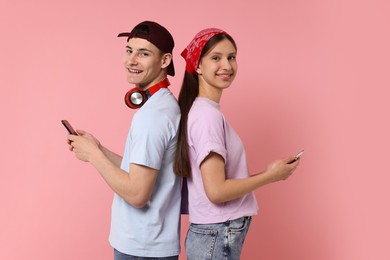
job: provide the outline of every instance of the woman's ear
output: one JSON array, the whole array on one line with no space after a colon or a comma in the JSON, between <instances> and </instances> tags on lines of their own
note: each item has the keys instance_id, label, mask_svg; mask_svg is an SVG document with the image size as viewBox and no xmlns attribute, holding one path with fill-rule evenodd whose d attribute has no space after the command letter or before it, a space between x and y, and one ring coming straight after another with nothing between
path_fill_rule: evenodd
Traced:
<instances>
[{"instance_id":1,"label":"woman's ear","mask_svg":"<svg viewBox=\"0 0 390 260\"><path fill-rule=\"evenodd\" d=\"M162 58L162 61L161 68L165 69L166 68L167 68L172 61L172 54L168 53L165 53Z\"/></svg>"},{"instance_id":2,"label":"woman's ear","mask_svg":"<svg viewBox=\"0 0 390 260\"><path fill-rule=\"evenodd\" d=\"M196 70L196 71L198 75L202 75L201 69L198 67Z\"/></svg>"}]
</instances>

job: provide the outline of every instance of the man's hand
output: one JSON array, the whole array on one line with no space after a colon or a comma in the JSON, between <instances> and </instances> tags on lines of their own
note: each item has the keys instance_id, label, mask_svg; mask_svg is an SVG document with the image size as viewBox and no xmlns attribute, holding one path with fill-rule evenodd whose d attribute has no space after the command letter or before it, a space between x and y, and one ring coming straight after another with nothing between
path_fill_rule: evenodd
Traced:
<instances>
[{"instance_id":1,"label":"man's hand","mask_svg":"<svg viewBox=\"0 0 390 260\"><path fill-rule=\"evenodd\" d=\"M81 130L77 130L78 136L74 135L69 135L68 138L68 143L70 146L70 150L74 152L76 157L80 160L86 162L91 162L96 155L100 152L101 152L101 146L99 141L91 134L85 131Z\"/></svg>"}]
</instances>

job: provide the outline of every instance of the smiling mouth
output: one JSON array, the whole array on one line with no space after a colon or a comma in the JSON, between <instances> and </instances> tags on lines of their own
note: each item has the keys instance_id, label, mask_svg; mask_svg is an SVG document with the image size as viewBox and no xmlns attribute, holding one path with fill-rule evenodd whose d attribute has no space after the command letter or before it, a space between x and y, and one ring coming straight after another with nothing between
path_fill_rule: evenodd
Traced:
<instances>
[{"instance_id":1,"label":"smiling mouth","mask_svg":"<svg viewBox=\"0 0 390 260\"><path fill-rule=\"evenodd\" d=\"M133 73L134 73L138 74L142 72L142 70L139 70L127 68L128 72Z\"/></svg>"},{"instance_id":2,"label":"smiling mouth","mask_svg":"<svg viewBox=\"0 0 390 260\"><path fill-rule=\"evenodd\" d=\"M224 79L228 79L232 77L233 75L233 73L227 73L229 74L223 73L225 74L217 74L217 76L223 78Z\"/></svg>"}]
</instances>

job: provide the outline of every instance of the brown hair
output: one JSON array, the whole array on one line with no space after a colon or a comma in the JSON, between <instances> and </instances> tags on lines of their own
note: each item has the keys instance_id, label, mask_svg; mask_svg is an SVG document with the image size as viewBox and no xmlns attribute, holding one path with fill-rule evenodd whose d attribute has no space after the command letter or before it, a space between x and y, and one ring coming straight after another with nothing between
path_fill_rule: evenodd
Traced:
<instances>
[{"instance_id":1,"label":"brown hair","mask_svg":"<svg viewBox=\"0 0 390 260\"><path fill-rule=\"evenodd\" d=\"M194 101L199 93L199 89L198 74L192 74L187 71L185 71L183 82L181 88L178 99L179 104L181 112L181 118L179 126L178 135L178 140L177 147L174 164L173 168L176 175L187 178L191 177L191 165L189 157L189 148L187 140L187 129L188 115ZM212 48L218 43L225 39L229 40L234 46L237 51L237 47L235 42L231 36L227 34L217 34L211 38L204 47L200 55L200 59Z\"/></svg>"}]
</instances>

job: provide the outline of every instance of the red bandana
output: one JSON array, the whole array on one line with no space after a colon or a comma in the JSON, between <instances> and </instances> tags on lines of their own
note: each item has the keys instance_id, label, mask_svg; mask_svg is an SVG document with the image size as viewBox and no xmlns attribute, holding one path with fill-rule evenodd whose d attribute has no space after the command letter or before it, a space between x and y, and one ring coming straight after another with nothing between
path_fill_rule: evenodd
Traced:
<instances>
[{"instance_id":1,"label":"red bandana","mask_svg":"<svg viewBox=\"0 0 390 260\"><path fill-rule=\"evenodd\" d=\"M186 63L186 71L187 71L192 74L196 74L196 70L198 67L199 62L201 53L203 49L206 44L214 35L221 34L228 34L224 31L216 28L208 28L199 32L190 43L183 51L180 55L185 59Z\"/></svg>"}]
</instances>

